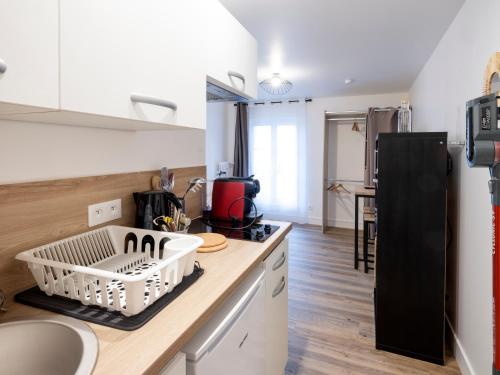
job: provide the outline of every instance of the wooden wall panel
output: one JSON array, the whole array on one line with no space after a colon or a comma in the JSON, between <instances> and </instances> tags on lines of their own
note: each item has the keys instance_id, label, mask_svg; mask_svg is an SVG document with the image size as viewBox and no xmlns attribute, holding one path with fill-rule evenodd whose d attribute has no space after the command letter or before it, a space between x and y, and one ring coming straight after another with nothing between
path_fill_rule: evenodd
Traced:
<instances>
[{"instance_id":1,"label":"wooden wall panel","mask_svg":"<svg viewBox=\"0 0 500 375\"><path fill-rule=\"evenodd\" d=\"M88 228L87 206L95 203L122 198L122 218L105 224L134 226L135 204L132 196L132 192L151 190L151 176L160 174L158 170L142 172L25 183L4 185L0 185L0 287L10 296L35 284L26 265L14 259L15 255L21 251L46 244L66 237L88 231L99 227ZM174 168L175 180L174 192L180 197L187 187L187 182L193 177L206 176L206 167ZM191 193L187 202L187 214L191 217L199 216L201 212L201 193Z\"/></svg>"}]
</instances>

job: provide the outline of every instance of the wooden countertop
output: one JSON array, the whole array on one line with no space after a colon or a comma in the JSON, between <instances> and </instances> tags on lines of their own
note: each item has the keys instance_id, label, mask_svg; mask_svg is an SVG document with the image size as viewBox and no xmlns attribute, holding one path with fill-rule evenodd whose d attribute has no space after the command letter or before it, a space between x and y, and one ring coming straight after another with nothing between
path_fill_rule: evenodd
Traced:
<instances>
[{"instance_id":1,"label":"wooden countertop","mask_svg":"<svg viewBox=\"0 0 500 375\"><path fill-rule=\"evenodd\" d=\"M285 237L291 229L291 223L285 222L263 221L281 226L265 243L234 240L229 239L229 247L217 253L197 254L197 259L205 270L203 276L144 326L134 331L129 332L89 323L99 340L99 355L93 375L157 374L212 316L226 299L255 266L259 264ZM58 315L46 311L11 302L6 313L0 315L0 322L24 317L40 315Z\"/></svg>"}]
</instances>

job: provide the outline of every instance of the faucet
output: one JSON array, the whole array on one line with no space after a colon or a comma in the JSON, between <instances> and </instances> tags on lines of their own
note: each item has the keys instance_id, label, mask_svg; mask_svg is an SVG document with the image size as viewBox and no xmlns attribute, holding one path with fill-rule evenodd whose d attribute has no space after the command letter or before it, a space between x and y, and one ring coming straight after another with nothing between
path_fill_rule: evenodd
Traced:
<instances>
[{"instance_id":1,"label":"faucet","mask_svg":"<svg viewBox=\"0 0 500 375\"><path fill-rule=\"evenodd\" d=\"M4 292L0 288L0 312L5 312L8 310L3 306L5 306L6 300L6 296Z\"/></svg>"}]
</instances>

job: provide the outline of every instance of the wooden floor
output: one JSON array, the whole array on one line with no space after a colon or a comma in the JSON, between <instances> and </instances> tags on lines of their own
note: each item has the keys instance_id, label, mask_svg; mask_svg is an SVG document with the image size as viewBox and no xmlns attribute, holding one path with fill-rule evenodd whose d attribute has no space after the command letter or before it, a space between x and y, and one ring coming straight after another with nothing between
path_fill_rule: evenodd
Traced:
<instances>
[{"instance_id":1,"label":"wooden floor","mask_svg":"<svg viewBox=\"0 0 500 375\"><path fill-rule=\"evenodd\" d=\"M445 367L385 352L375 350L374 343L373 286L373 273L367 274L353 268L353 231L344 229L333 229L327 234L322 234L317 227L299 227L295 226L290 235L289 274L289 360L285 375L300 374L317 375L352 374L460 374L454 358L449 358Z\"/></svg>"}]
</instances>

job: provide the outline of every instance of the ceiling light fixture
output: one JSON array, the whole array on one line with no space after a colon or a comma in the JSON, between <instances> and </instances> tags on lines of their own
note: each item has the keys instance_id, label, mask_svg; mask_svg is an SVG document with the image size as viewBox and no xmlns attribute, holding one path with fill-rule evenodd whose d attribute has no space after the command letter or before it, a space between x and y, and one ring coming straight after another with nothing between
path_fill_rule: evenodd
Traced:
<instances>
[{"instance_id":1,"label":"ceiling light fixture","mask_svg":"<svg viewBox=\"0 0 500 375\"><path fill-rule=\"evenodd\" d=\"M348 85L352 84L353 83L353 79L350 78L346 78L344 81L345 84Z\"/></svg>"},{"instance_id":2,"label":"ceiling light fixture","mask_svg":"<svg viewBox=\"0 0 500 375\"><path fill-rule=\"evenodd\" d=\"M272 77L268 79L261 81L260 84L261 88L268 93L274 95L283 95L289 92L293 88L293 84L289 81L281 78L279 73L274 73Z\"/></svg>"}]
</instances>

